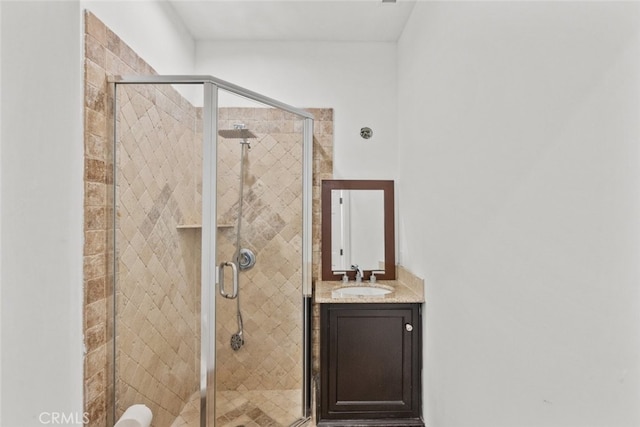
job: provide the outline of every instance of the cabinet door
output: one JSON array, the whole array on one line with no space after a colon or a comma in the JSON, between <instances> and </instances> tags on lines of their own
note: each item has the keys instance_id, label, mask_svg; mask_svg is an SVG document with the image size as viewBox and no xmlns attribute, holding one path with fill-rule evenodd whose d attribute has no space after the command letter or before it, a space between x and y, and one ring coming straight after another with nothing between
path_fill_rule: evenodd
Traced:
<instances>
[{"instance_id":1,"label":"cabinet door","mask_svg":"<svg viewBox=\"0 0 640 427\"><path fill-rule=\"evenodd\" d=\"M420 333L419 304L329 304L323 306L323 316L322 365L321 417L337 419L352 418L407 418L420 416Z\"/></svg>"}]
</instances>

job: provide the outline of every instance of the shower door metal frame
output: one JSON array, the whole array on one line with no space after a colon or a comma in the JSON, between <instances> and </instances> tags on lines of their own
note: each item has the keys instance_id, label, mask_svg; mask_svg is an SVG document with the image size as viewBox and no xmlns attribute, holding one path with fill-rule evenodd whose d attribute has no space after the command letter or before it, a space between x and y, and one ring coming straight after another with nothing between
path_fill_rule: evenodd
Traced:
<instances>
[{"instance_id":1,"label":"shower door metal frame","mask_svg":"<svg viewBox=\"0 0 640 427\"><path fill-rule=\"evenodd\" d=\"M208 396L209 389L215 391L215 349L216 333L215 329L216 275L217 262L216 243L217 218L215 214L217 206L216 201L217 184L216 180L218 115L218 89L223 89L229 92L294 114L303 119L303 180L302 269L302 294L301 298L303 321L303 358L302 417L311 417L311 337L310 333L312 282L312 191L313 115L308 112L212 76L202 75L164 75L133 76L115 76L108 81L113 84L115 96L117 84L188 84L203 85L203 122L202 219L201 318L201 347L200 396L201 405L200 422L201 427L214 426L215 420L215 392ZM113 108L114 112L114 127L117 114L117 101L114 96ZM117 290L114 282L114 297ZM117 136L114 131L114 145ZM114 163L114 169L118 166Z\"/></svg>"}]
</instances>

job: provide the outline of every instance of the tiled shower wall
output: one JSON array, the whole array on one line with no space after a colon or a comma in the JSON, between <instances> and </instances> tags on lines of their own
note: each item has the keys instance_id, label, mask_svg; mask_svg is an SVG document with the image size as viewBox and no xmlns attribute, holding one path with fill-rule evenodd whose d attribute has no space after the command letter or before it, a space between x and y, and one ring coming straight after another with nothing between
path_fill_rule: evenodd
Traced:
<instances>
[{"instance_id":1,"label":"tiled shower wall","mask_svg":"<svg viewBox=\"0 0 640 427\"><path fill-rule=\"evenodd\" d=\"M84 371L85 384L84 391L84 406L89 415L89 426L102 426L113 425L114 421L111 416L113 403L111 398L113 387L112 365L113 333L113 242L112 215L113 157L111 128L113 120L111 116L112 103L107 84L107 76L126 74L152 74L153 70L141 60L136 54L99 20L88 12L85 17L85 130L84 134L85 172L84 176L85 186L84 226L85 230L84 257L84 293L85 297L84 324L86 353Z\"/></svg>"},{"instance_id":2,"label":"tiled shower wall","mask_svg":"<svg viewBox=\"0 0 640 427\"><path fill-rule=\"evenodd\" d=\"M193 172L201 170L197 110L169 86L119 86L119 133L118 172L115 177L118 185L117 214L118 293L116 298L118 350L115 361L118 374L115 386L117 390L116 418L132 403L146 403L154 412L154 425L170 425L198 386L199 356L199 237L192 231L177 231L176 224L194 221L200 209L199 179ZM84 318L87 353L85 361L85 406L92 426L112 425L113 393L113 269L112 190L113 180L112 117L112 98L107 85L107 76L126 74L150 75L156 73L96 17L87 12L85 19L85 312Z\"/></svg>"},{"instance_id":3,"label":"tiled shower wall","mask_svg":"<svg viewBox=\"0 0 640 427\"><path fill-rule=\"evenodd\" d=\"M302 302L301 298L302 272L302 120L282 111L270 108L219 108L219 129L233 129L234 124L243 124L258 137L249 140L251 149L245 148L243 206L241 230L241 246L250 249L256 254L257 263L252 269L240 272L240 303L244 326L245 345L238 351L231 350L230 337L239 330L236 314L237 301L218 298L216 305L216 325L217 356L216 390L298 389L302 383ZM240 139L218 138L218 222L218 260L232 260L236 245L241 154Z\"/></svg>"},{"instance_id":4,"label":"tiled shower wall","mask_svg":"<svg viewBox=\"0 0 640 427\"><path fill-rule=\"evenodd\" d=\"M84 324L86 351L84 372L85 382L84 400L90 426L110 426L115 421L110 418L112 385L113 311L112 266L113 243L112 192L113 181L112 170L111 100L106 76L127 74L150 75L156 73L120 39L92 14L86 13L85 21L85 208L84 284L85 288ZM145 190L157 197L141 198L138 202L147 207L146 217L139 218L140 227L131 228L132 238L139 243L140 253L126 255L126 247L119 246L121 274L128 274L139 266L138 261L157 259L165 271L158 276L181 277L185 284L193 282L199 270L198 232L194 230L175 231L174 225L179 222L197 221L191 209L198 204L197 183L194 194L190 188L178 194L168 186L147 182L141 177L126 183L133 195L141 182L154 188ZM331 109L310 109L316 118L314 131L313 218L313 236L314 278L319 277L320 244L320 213L319 200L321 180L332 177L333 118ZM142 305L151 310L138 310L131 326L142 325L149 327L156 322L179 323L174 332L158 334L148 330L157 342L171 337L183 340L183 334L197 334L197 329L188 330L191 298L178 297L179 308L166 308L166 320L161 319L151 303L154 297L147 292L147 299L142 295ZM132 119L153 124L154 115L164 108L168 116L173 116L164 105L156 105L155 101L172 103L178 106L174 114L193 118L190 108L176 93L162 91L133 97L128 115ZM172 353L185 362L179 367L180 373L160 374L156 367L146 369L133 366L131 354L126 355L127 361L120 360L124 369L131 370L126 375L140 380L143 388L156 381L175 388L184 372L191 372L186 349L191 349L187 341L182 345L169 344ZM167 250L184 252L182 265L171 264L174 260L157 253L150 254L149 248L158 243L159 235L151 238L150 224L155 222L157 229L171 234L174 239ZM135 354L140 354L143 361L149 362L154 356L142 346L147 342L132 335L128 338ZM165 408L158 412L168 419L172 416L170 398L160 398L159 405ZM124 194L125 175L130 174L141 165L132 163L128 171L122 170L120 194ZM169 366L167 356L154 353L160 361ZM186 394L189 386L178 386L177 394ZM197 299L198 286L186 292ZM290 228L283 233L286 237L295 235ZM133 136L138 132L138 126L130 126ZM145 244L141 239L146 233L150 240ZM219 237L231 231L221 228ZM278 309L288 308L283 299ZM197 128L189 125L186 134ZM159 280L150 276L142 280ZM124 212L124 199L119 212ZM169 287L168 295L176 296ZM188 193L187 200L178 200ZM277 171L276 180L283 178ZM129 298L139 298L134 292ZM137 155L130 153L132 161ZM152 394L151 402L158 397ZM252 233L260 233L256 227Z\"/></svg>"},{"instance_id":5,"label":"tiled shower wall","mask_svg":"<svg viewBox=\"0 0 640 427\"><path fill-rule=\"evenodd\" d=\"M302 164L303 120L290 113L271 108L220 108L218 113L219 129L233 129L235 125L245 125L257 138L248 140L251 147L245 150L244 170L243 211L241 229L241 247L251 249L256 255L256 266L240 273L240 305L244 327L245 345L237 352L230 347L230 337L238 331L236 300L216 299L216 389L220 391L233 390L283 390L300 389L302 382L302 336L303 316L301 295L302 273ZM241 140L218 137L218 261L232 260L236 247L239 185L240 181ZM319 277L320 199L320 180L332 178L333 113L331 109L308 109L314 116L313 191L313 277Z\"/></svg>"},{"instance_id":6,"label":"tiled shower wall","mask_svg":"<svg viewBox=\"0 0 640 427\"><path fill-rule=\"evenodd\" d=\"M323 180L333 179L333 109L314 109L310 111L314 116L313 167L313 201L312 226L313 278L314 282L321 278L321 188ZM320 337L319 333L320 317L319 304L313 304L312 309L312 374L316 379L320 371Z\"/></svg>"}]
</instances>

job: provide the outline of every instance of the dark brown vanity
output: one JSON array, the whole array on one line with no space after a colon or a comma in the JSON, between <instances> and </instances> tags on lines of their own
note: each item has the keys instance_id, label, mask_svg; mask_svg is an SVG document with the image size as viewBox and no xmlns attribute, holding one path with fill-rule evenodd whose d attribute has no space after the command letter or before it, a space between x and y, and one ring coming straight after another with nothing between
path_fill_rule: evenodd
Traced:
<instances>
[{"instance_id":1,"label":"dark brown vanity","mask_svg":"<svg viewBox=\"0 0 640 427\"><path fill-rule=\"evenodd\" d=\"M392 425L413 426L422 426L421 415L421 321L420 304L381 303L339 304L322 304L320 403L318 410L318 426Z\"/></svg>"},{"instance_id":2,"label":"dark brown vanity","mask_svg":"<svg viewBox=\"0 0 640 427\"><path fill-rule=\"evenodd\" d=\"M320 307L320 361L319 390L316 399L317 425L326 427L349 426L423 426L421 388L422 364L422 328L421 311L424 300L422 281L401 268L396 272L393 194L393 181L333 181L323 181L322 192L322 266L322 280L315 285L315 301ZM365 263L363 281L355 282L353 272L347 271L348 283L341 282L344 271L336 267L336 246L331 244L331 238L337 235L333 220L339 216L343 222L346 215L336 215L336 205L332 200L332 191L340 191L340 198L345 193L341 190L380 190L380 220L373 221L384 229L374 233L380 241L379 259ZM394 290L384 295L363 293L353 296L340 292L344 287L367 288L383 287ZM350 255L352 260L371 259L359 253ZM380 280L373 282L367 280L373 271ZM356 200L355 194L346 195Z\"/></svg>"}]
</instances>

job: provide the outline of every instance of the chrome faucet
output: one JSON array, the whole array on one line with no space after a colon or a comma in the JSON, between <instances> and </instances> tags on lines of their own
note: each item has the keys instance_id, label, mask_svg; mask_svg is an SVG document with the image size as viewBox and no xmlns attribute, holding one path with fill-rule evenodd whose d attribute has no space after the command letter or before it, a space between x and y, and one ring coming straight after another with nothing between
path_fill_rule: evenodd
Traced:
<instances>
[{"instance_id":1,"label":"chrome faucet","mask_svg":"<svg viewBox=\"0 0 640 427\"><path fill-rule=\"evenodd\" d=\"M354 265L352 265L351 268L356 271L355 277L355 281L359 283L360 282L362 282L363 276L363 270L356 264Z\"/></svg>"}]
</instances>

